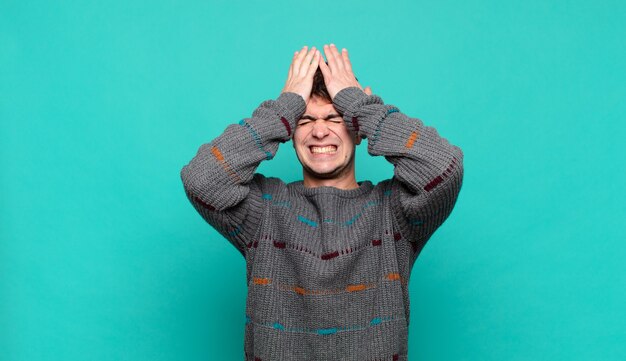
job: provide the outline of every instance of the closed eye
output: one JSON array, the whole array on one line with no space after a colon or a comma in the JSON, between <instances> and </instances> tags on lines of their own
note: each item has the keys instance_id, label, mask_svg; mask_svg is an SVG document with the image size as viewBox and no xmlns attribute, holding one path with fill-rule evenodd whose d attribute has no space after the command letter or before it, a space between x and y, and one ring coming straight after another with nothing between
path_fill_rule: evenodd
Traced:
<instances>
[{"instance_id":1,"label":"closed eye","mask_svg":"<svg viewBox=\"0 0 626 361\"><path fill-rule=\"evenodd\" d=\"M324 118L320 118L326 121L330 121L334 123L342 123L343 119L341 115L336 113L331 113ZM309 114L306 114L301 117L296 126L306 125L307 124L311 121L315 121L319 119L314 116Z\"/></svg>"}]
</instances>

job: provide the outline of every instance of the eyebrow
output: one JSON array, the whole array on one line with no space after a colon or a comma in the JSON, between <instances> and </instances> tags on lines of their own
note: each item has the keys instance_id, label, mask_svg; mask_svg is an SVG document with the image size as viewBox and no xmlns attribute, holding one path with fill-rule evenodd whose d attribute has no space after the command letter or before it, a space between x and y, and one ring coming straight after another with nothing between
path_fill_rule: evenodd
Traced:
<instances>
[{"instance_id":1,"label":"eyebrow","mask_svg":"<svg viewBox=\"0 0 626 361\"><path fill-rule=\"evenodd\" d=\"M309 114L305 114L299 119L301 120L305 119L310 120L315 120L319 119ZM321 119L325 120L328 120L333 118L340 117L340 115L335 113L328 114L327 117Z\"/></svg>"}]
</instances>

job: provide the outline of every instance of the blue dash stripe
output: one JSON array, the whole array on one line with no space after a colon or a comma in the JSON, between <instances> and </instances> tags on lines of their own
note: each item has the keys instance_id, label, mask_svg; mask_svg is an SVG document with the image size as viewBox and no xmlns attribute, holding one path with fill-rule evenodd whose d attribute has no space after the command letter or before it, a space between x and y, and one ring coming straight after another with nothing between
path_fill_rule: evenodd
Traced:
<instances>
[{"instance_id":1,"label":"blue dash stripe","mask_svg":"<svg viewBox=\"0 0 626 361\"><path fill-rule=\"evenodd\" d=\"M277 322L273 324L272 327L279 330L284 330L284 326Z\"/></svg>"},{"instance_id":2,"label":"blue dash stripe","mask_svg":"<svg viewBox=\"0 0 626 361\"><path fill-rule=\"evenodd\" d=\"M239 123L240 125L245 127L250 133L253 138L254 139L257 146L261 151L265 153L266 157L267 160L271 160L273 157L272 153L264 149L262 143L261 138L258 134L252 127L252 126L245 121L245 119L242 119Z\"/></svg>"},{"instance_id":3,"label":"blue dash stripe","mask_svg":"<svg viewBox=\"0 0 626 361\"><path fill-rule=\"evenodd\" d=\"M304 223L312 227L317 227L317 223L300 215L298 215L298 220L299 220Z\"/></svg>"},{"instance_id":4,"label":"blue dash stripe","mask_svg":"<svg viewBox=\"0 0 626 361\"><path fill-rule=\"evenodd\" d=\"M346 225L351 225L363 214L361 213L358 214L351 219L345 222Z\"/></svg>"},{"instance_id":5,"label":"blue dash stripe","mask_svg":"<svg viewBox=\"0 0 626 361\"><path fill-rule=\"evenodd\" d=\"M337 328L329 328L325 329L318 329L317 332L320 335L327 335L334 334L337 332Z\"/></svg>"}]
</instances>

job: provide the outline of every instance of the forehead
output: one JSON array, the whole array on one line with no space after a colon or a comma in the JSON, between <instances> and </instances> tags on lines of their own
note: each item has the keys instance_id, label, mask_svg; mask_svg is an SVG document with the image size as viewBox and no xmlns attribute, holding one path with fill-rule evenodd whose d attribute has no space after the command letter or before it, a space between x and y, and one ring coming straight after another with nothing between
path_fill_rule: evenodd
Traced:
<instances>
[{"instance_id":1,"label":"forehead","mask_svg":"<svg viewBox=\"0 0 626 361\"><path fill-rule=\"evenodd\" d=\"M329 114L334 113L338 113L334 107L332 103L315 96L310 98L308 103L306 107L305 114L312 115L321 118L325 117Z\"/></svg>"}]
</instances>

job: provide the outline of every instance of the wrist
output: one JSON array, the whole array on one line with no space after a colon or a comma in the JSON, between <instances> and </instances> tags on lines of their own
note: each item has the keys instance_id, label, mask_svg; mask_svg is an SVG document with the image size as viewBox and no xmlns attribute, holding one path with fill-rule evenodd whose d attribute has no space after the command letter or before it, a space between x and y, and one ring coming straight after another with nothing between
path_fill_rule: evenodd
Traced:
<instances>
[{"instance_id":1,"label":"wrist","mask_svg":"<svg viewBox=\"0 0 626 361\"><path fill-rule=\"evenodd\" d=\"M306 109L306 103L304 99L300 94L292 92L282 92L276 100L276 103L280 109L278 115L285 128L287 135L285 139L291 138L297 122L304 113Z\"/></svg>"},{"instance_id":2,"label":"wrist","mask_svg":"<svg viewBox=\"0 0 626 361\"><path fill-rule=\"evenodd\" d=\"M361 100L369 96L364 91L356 86L342 88L333 98L333 104L340 113L351 117L355 115L355 105Z\"/></svg>"}]
</instances>

